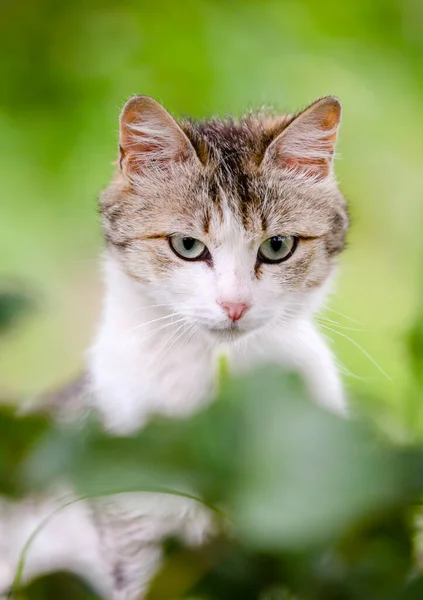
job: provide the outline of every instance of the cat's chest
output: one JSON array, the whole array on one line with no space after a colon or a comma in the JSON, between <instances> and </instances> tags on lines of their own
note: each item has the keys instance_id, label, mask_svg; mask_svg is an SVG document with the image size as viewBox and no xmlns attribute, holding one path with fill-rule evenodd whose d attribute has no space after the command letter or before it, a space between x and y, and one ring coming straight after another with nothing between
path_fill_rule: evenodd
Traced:
<instances>
[{"instance_id":1,"label":"cat's chest","mask_svg":"<svg viewBox=\"0 0 423 600\"><path fill-rule=\"evenodd\" d=\"M90 353L89 370L95 407L99 412L107 428L120 433L132 432L141 427L152 414L162 414L172 417L186 416L196 411L213 397L218 377L217 369L218 359L221 354L226 354L234 371L239 372L250 368L265 359L260 345L250 338L239 344L231 344L227 347L216 346L197 328L192 329L187 323L164 323L159 316L151 323L150 328L134 326L120 315L104 320Z\"/></svg>"},{"instance_id":2,"label":"cat's chest","mask_svg":"<svg viewBox=\"0 0 423 600\"><path fill-rule=\"evenodd\" d=\"M90 364L90 375L95 405L108 428L122 432L134 430L142 426L146 419L153 414L163 414L177 417L191 414L212 396L216 379L215 374L216 370L213 350L199 338L172 340L167 339L147 340L147 336L131 337L120 336L111 331L103 331L92 348Z\"/></svg>"}]
</instances>

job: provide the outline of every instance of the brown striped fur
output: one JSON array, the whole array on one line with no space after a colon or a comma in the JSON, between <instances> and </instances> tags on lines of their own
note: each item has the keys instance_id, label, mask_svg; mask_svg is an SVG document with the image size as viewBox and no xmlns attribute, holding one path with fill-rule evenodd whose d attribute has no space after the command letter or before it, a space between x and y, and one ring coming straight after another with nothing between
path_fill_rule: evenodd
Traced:
<instances>
[{"instance_id":1,"label":"brown striped fur","mask_svg":"<svg viewBox=\"0 0 423 600\"><path fill-rule=\"evenodd\" d=\"M318 179L298 176L289 170L275 168L274 162L264 159L271 143L296 119L291 115L275 117L266 113L252 113L239 120L212 119L203 121L183 120L178 124L194 150L193 155L183 160L175 160L153 165L133 178L129 177L121 163L110 186L101 196L100 205L107 244L113 253L117 255L126 271L134 278L149 282L170 269L186 266L169 251L165 238L175 233L204 239L205 243L216 238L216 232L227 208L253 239L262 239L275 234L295 235L300 238L299 251L286 263L256 267L257 278L264 269L271 272L272 276L292 285L313 287L323 282L331 270L333 259L343 250L348 226L346 203L333 178ZM333 119L330 113L326 120L332 127ZM123 160L127 151L122 150Z\"/></svg>"}]
</instances>

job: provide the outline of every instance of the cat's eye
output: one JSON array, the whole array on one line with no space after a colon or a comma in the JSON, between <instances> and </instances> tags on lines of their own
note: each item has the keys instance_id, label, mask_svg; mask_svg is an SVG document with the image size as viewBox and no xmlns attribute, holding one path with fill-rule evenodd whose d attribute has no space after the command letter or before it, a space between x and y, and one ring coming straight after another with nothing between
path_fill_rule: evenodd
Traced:
<instances>
[{"instance_id":1,"label":"cat's eye","mask_svg":"<svg viewBox=\"0 0 423 600\"><path fill-rule=\"evenodd\" d=\"M298 238L291 236L273 236L262 243L258 252L258 258L261 262L270 263L279 263L290 258L296 249Z\"/></svg>"},{"instance_id":2,"label":"cat's eye","mask_svg":"<svg viewBox=\"0 0 423 600\"><path fill-rule=\"evenodd\" d=\"M171 236L169 239L170 246L175 253L177 255L181 258L192 261L197 260L203 260L209 256L208 250L204 243L194 238L188 237Z\"/></svg>"}]
</instances>

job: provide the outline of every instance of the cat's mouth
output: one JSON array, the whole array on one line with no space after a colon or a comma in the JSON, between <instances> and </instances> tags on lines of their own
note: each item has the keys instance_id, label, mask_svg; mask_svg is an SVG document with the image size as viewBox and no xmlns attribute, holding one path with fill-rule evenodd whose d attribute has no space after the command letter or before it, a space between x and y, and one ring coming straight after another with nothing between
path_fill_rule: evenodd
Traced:
<instances>
[{"instance_id":1,"label":"cat's mouth","mask_svg":"<svg viewBox=\"0 0 423 600\"><path fill-rule=\"evenodd\" d=\"M246 333L238 328L234 327L230 327L225 329L213 328L209 328L208 331L212 334L213 338L219 341L226 342L233 341L237 339Z\"/></svg>"},{"instance_id":2,"label":"cat's mouth","mask_svg":"<svg viewBox=\"0 0 423 600\"><path fill-rule=\"evenodd\" d=\"M216 338L220 341L233 341L247 334L255 329L255 327L246 327L236 322L223 327L207 326L207 330L216 340Z\"/></svg>"}]
</instances>

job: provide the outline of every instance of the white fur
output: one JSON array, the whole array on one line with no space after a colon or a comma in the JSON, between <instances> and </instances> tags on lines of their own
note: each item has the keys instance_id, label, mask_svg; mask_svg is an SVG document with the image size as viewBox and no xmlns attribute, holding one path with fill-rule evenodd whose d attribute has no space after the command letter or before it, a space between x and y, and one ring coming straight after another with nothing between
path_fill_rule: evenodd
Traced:
<instances>
[{"instance_id":1,"label":"white fur","mask_svg":"<svg viewBox=\"0 0 423 600\"><path fill-rule=\"evenodd\" d=\"M14 580L23 549L31 536L43 524L29 547L24 570L24 580L61 570L68 570L92 582L97 590L106 597L110 596L112 583L108 576L108 571L99 543L98 532L93 522L91 508L84 502L69 503L74 497L68 492L61 490L53 490L49 496L34 497L16 502L0 499L0 600L4 599Z\"/></svg>"}]
</instances>

